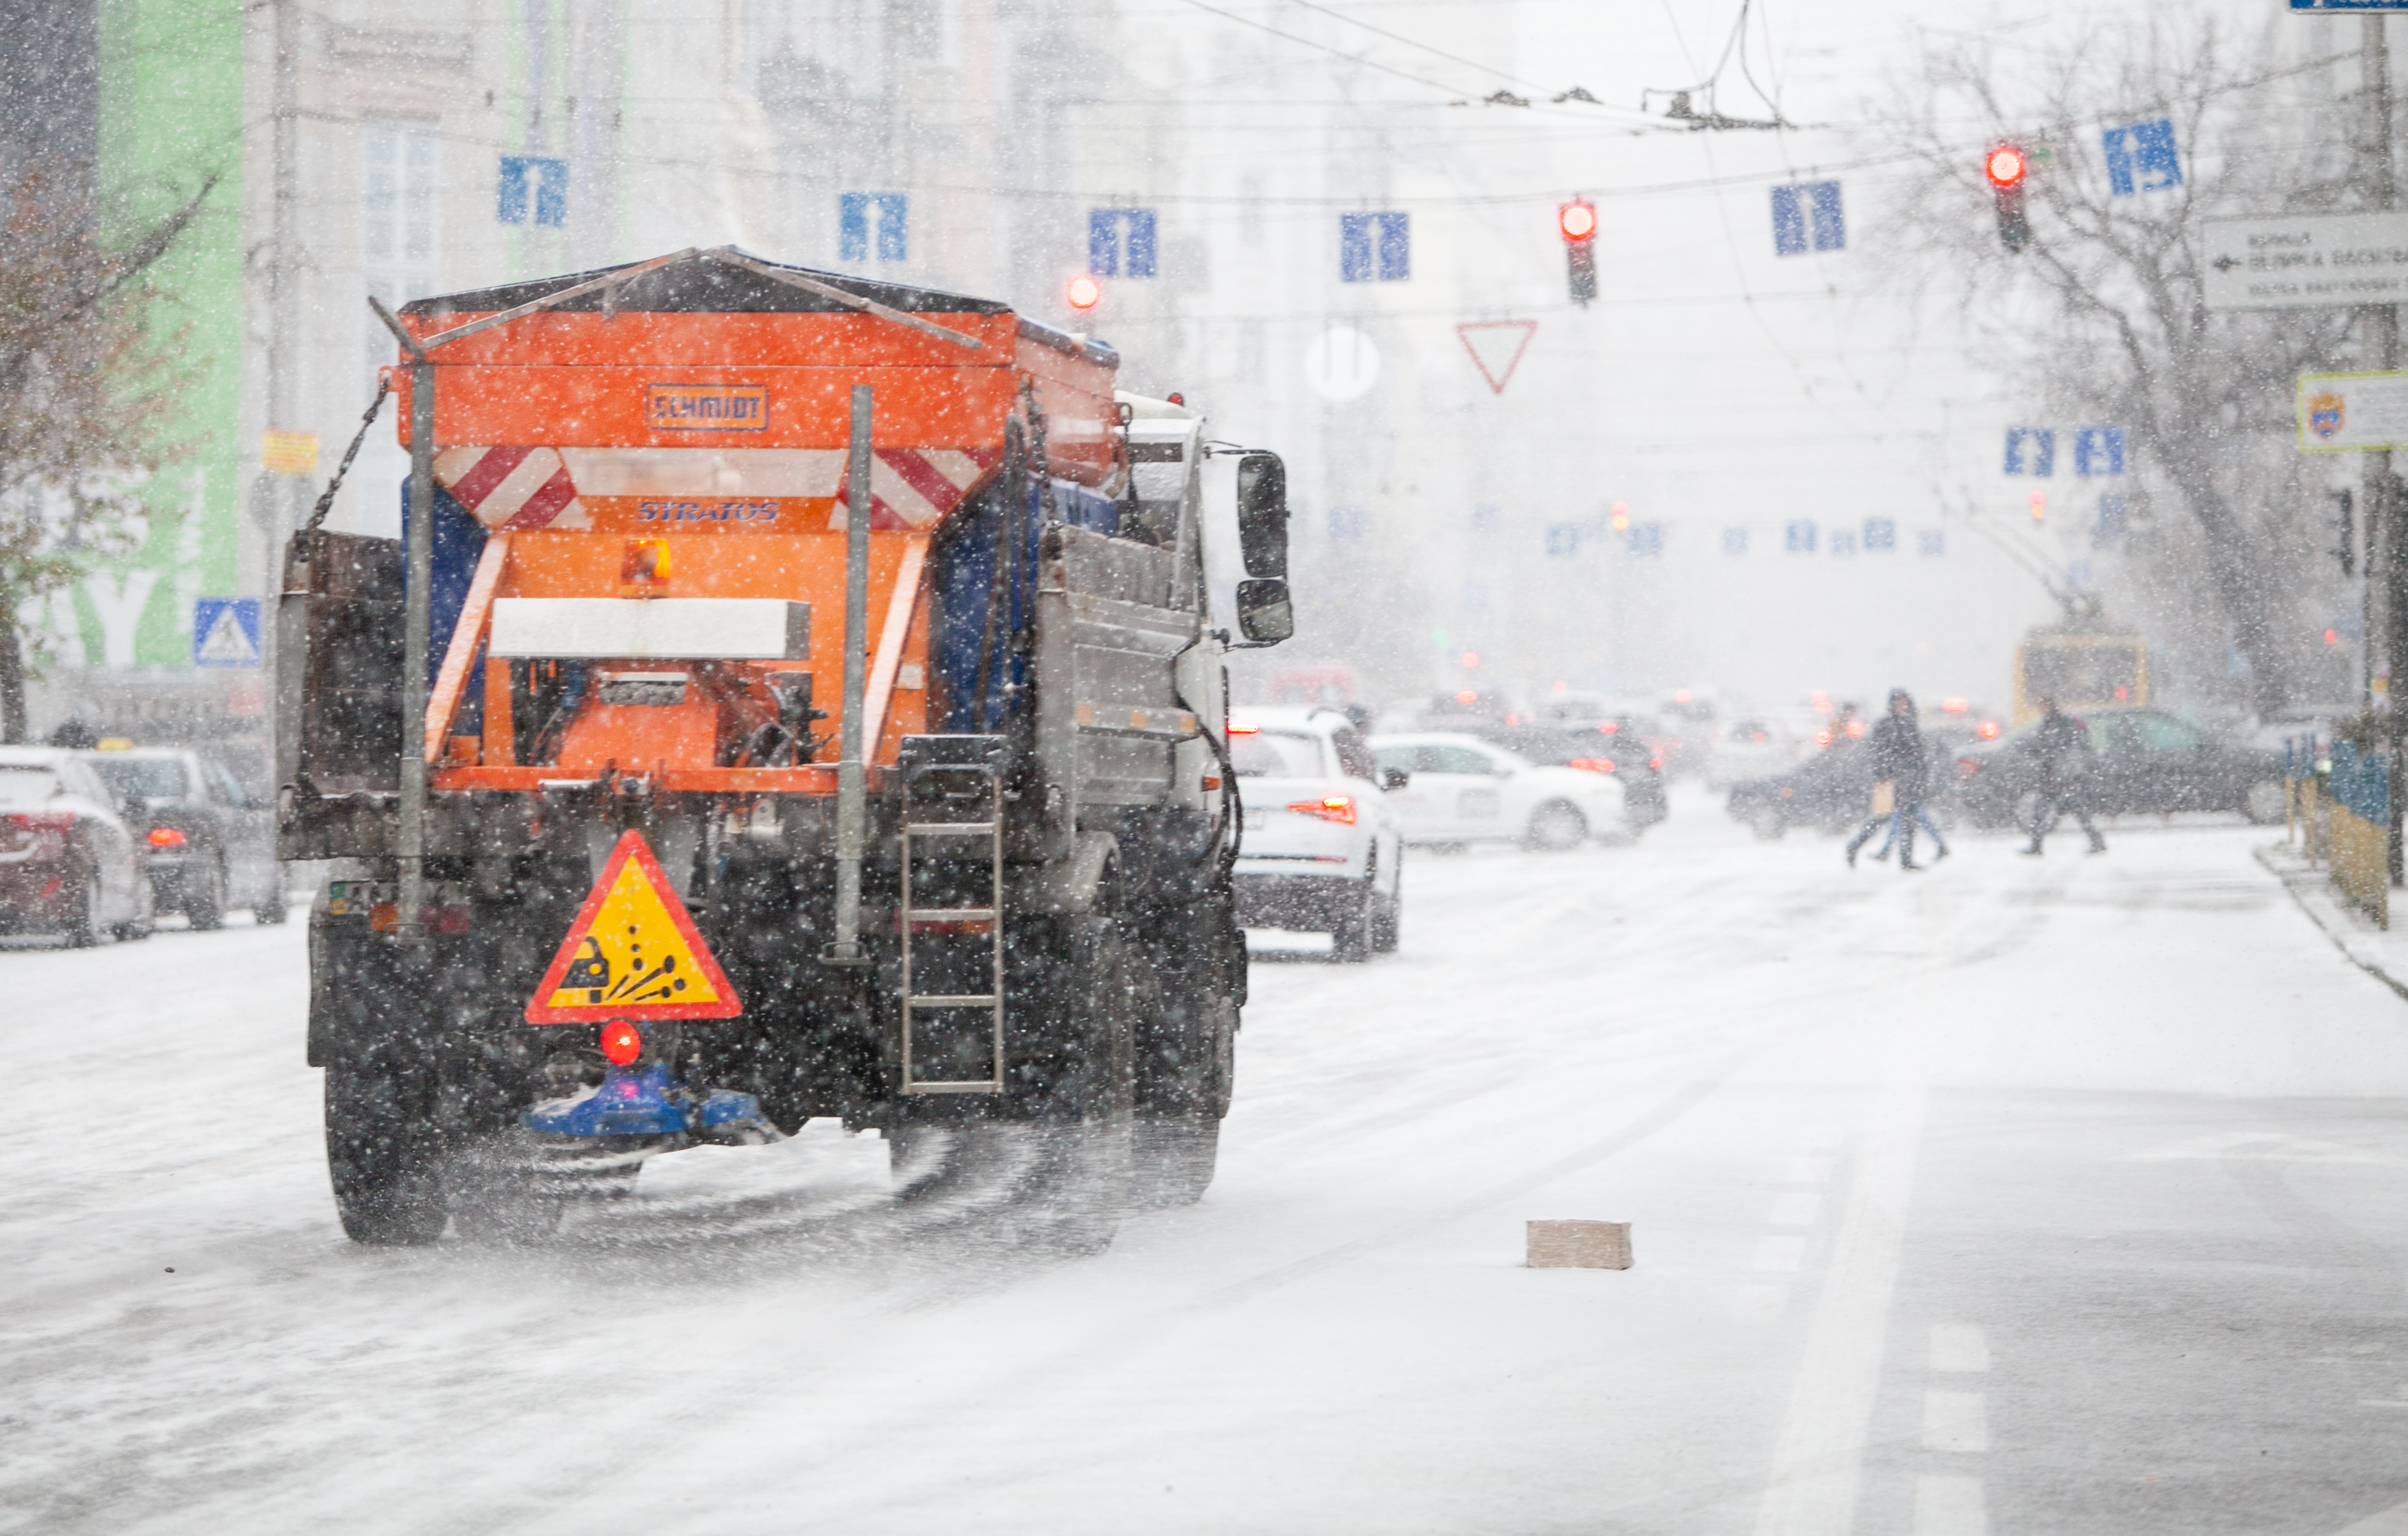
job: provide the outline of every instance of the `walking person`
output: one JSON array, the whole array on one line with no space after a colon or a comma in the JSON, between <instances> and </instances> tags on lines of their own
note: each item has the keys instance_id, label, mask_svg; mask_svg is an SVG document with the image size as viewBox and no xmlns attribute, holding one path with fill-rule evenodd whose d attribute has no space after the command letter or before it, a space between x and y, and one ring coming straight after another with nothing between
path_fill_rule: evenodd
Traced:
<instances>
[{"instance_id":1,"label":"walking person","mask_svg":"<svg viewBox=\"0 0 2408 1536\"><path fill-rule=\"evenodd\" d=\"M1928 749L1921 734L1913 699L1903 689L1894 689L1889 696L1887 714L1871 727L1865 739L1871 754L1875 786L1874 814L1846 845L1846 860L1853 868L1859 850L1876 830L1887 825L1899 846L1901 870L1921 869L1914 860L1914 833L1918 823L1930 830L1939 850L1934 858L1946 856L1948 849L1924 810L1930 768Z\"/></svg>"},{"instance_id":2,"label":"walking person","mask_svg":"<svg viewBox=\"0 0 2408 1536\"><path fill-rule=\"evenodd\" d=\"M2090 854L2106 852L2105 840L2091 820L2088 790L2096 762L2086 722L2061 711L2054 696L2042 697L2043 718L2031 736L2029 749L2039 771L2038 795L2029 829L2030 844L2022 852L2028 855L2042 855L2044 839L2064 813L2071 812L2088 837Z\"/></svg>"}]
</instances>

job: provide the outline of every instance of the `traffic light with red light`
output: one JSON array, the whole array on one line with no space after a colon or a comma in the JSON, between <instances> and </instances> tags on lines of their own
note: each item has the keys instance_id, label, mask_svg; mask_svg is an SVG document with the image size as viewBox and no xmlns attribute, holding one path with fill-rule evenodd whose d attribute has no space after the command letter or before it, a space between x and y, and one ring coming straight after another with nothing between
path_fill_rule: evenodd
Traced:
<instances>
[{"instance_id":1,"label":"traffic light with red light","mask_svg":"<svg viewBox=\"0 0 2408 1536\"><path fill-rule=\"evenodd\" d=\"M1598 296L1594 256L1594 237L1598 223L1593 205L1584 199L1575 199L1560 208L1558 224L1567 251L1569 296L1573 302L1585 306Z\"/></svg>"},{"instance_id":2,"label":"traffic light with red light","mask_svg":"<svg viewBox=\"0 0 2408 1536\"><path fill-rule=\"evenodd\" d=\"M1990 151L1984 161L1984 173L1993 192L2000 238L2004 251L2017 252L2028 243L2029 232L2024 210L2024 185L2028 166L2025 151L2016 146L2000 146Z\"/></svg>"}]
</instances>

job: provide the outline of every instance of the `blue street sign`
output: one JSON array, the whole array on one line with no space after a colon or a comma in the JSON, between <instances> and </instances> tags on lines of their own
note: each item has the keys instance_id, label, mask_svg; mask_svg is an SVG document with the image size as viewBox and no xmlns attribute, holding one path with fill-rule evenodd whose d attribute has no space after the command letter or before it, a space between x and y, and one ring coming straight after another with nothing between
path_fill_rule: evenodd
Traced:
<instances>
[{"instance_id":1,"label":"blue street sign","mask_svg":"<svg viewBox=\"0 0 2408 1536\"><path fill-rule=\"evenodd\" d=\"M2170 119L2164 118L2101 130L2112 195L2120 196L2164 190L2183 184L2173 125Z\"/></svg>"},{"instance_id":2,"label":"blue street sign","mask_svg":"<svg viewBox=\"0 0 2408 1536\"><path fill-rule=\"evenodd\" d=\"M1841 184L1837 179L1770 189L1776 255L1785 255L1845 249L1845 236Z\"/></svg>"},{"instance_id":3,"label":"blue street sign","mask_svg":"<svg viewBox=\"0 0 2408 1536\"><path fill-rule=\"evenodd\" d=\"M534 224L544 226L565 225L568 179L566 161L558 158L506 155L501 156L496 205L496 222L508 224L527 224L531 210Z\"/></svg>"},{"instance_id":4,"label":"blue street sign","mask_svg":"<svg viewBox=\"0 0 2408 1536\"><path fill-rule=\"evenodd\" d=\"M874 224L876 260L884 264L908 261L908 194L896 193L847 193L839 194L838 260L858 264L870 260Z\"/></svg>"},{"instance_id":5,"label":"blue street sign","mask_svg":"<svg viewBox=\"0 0 2408 1536\"><path fill-rule=\"evenodd\" d=\"M249 598L204 598L194 601L192 661L195 668L256 668L262 664L259 600Z\"/></svg>"},{"instance_id":6,"label":"blue street sign","mask_svg":"<svg viewBox=\"0 0 2408 1536\"><path fill-rule=\"evenodd\" d=\"M1410 215L1404 212L1345 213L1340 216L1341 282L1410 280Z\"/></svg>"},{"instance_id":7,"label":"blue street sign","mask_svg":"<svg viewBox=\"0 0 2408 1536\"><path fill-rule=\"evenodd\" d=\"M2408 0L2290 0L2290 9L2296 13L2371 12L2408 10Z\"/></svg>"},{"instance_id":8,"label":"blue street sign","mask_svg":"<svg viewBox=\"0 0 2408 1536\"><path fill-rule=\"evenodd\" d=\"M2003 473L2010 476L2028 474L2042 477L2053 476L2057 436L2052 428L2011 427L2006 429Z\"/></svg>"},{"instance_id":9,"label":"blue street sign","mask_svg":"<svg viewBox=\"0 0 2408 1536\"><path fill-rule=\"evenodd\" d=\"M1088 242L1090 274L1101 277L1120 277L1124 271L1128 278L1154 278L1157 271L1157 223L1155 211L1148 208L1117 208L1090 209Z\"/></svg>"}]
</instances>

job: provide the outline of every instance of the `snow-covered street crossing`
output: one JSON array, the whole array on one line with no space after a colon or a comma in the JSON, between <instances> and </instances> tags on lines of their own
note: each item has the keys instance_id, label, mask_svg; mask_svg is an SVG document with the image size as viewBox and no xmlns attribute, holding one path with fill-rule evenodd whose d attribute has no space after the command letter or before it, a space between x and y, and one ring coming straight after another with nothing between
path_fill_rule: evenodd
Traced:
<instances>
[{"instance_id":1,"label":"snow-covered street crossing","mask_svg":"<svg viewBox=\"0 0 2408 1536\"><path fill-rule=\"evenodd\" d=\"M1756 845L1698 797L1635 848L1412 860L1401 955L1359 968L1258 952L1219 1179L1197 1207L1130 1218L1100 1258L1045 1260L982 1243L976 1220L889 1199L882 1145L818 1123L775 1148L689 1151L653 1163L636 1196L530 1249L363 1250L343 1241L323 1183L316 1073L303 1065L304 926L161 934L148 944L0 954L11 1082L0 1195L0 1529L65 1532L1172 1531L2336 1533L2408 1502L2408 1004L2348 963L2249 854L2272 834L2236 825L2115 828L2107 857L1969 838L1930 874L1847 868L1821 839ZM1524 1269L1523 1222L1559 1216L1632 1222L1637 1265L1623 1272Z\"/></svg>"}]
</instances>

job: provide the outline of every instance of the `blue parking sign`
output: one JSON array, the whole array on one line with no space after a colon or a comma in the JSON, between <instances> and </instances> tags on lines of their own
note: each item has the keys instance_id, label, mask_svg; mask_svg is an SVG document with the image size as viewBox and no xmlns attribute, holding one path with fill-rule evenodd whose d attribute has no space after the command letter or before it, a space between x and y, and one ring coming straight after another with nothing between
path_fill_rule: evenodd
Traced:
<instances>
[{"instance_id":1,"label":"blue parking sign","mask_svg":"<svg viewBox=\"0 0 2408 1536\"><path fill-rule=\"evenodd\" d=\"M256 598L197 598L194 612L192 664L196 668L256 668L262 664L260 639L260 602Z\"/></svg>"}]
</instances>

